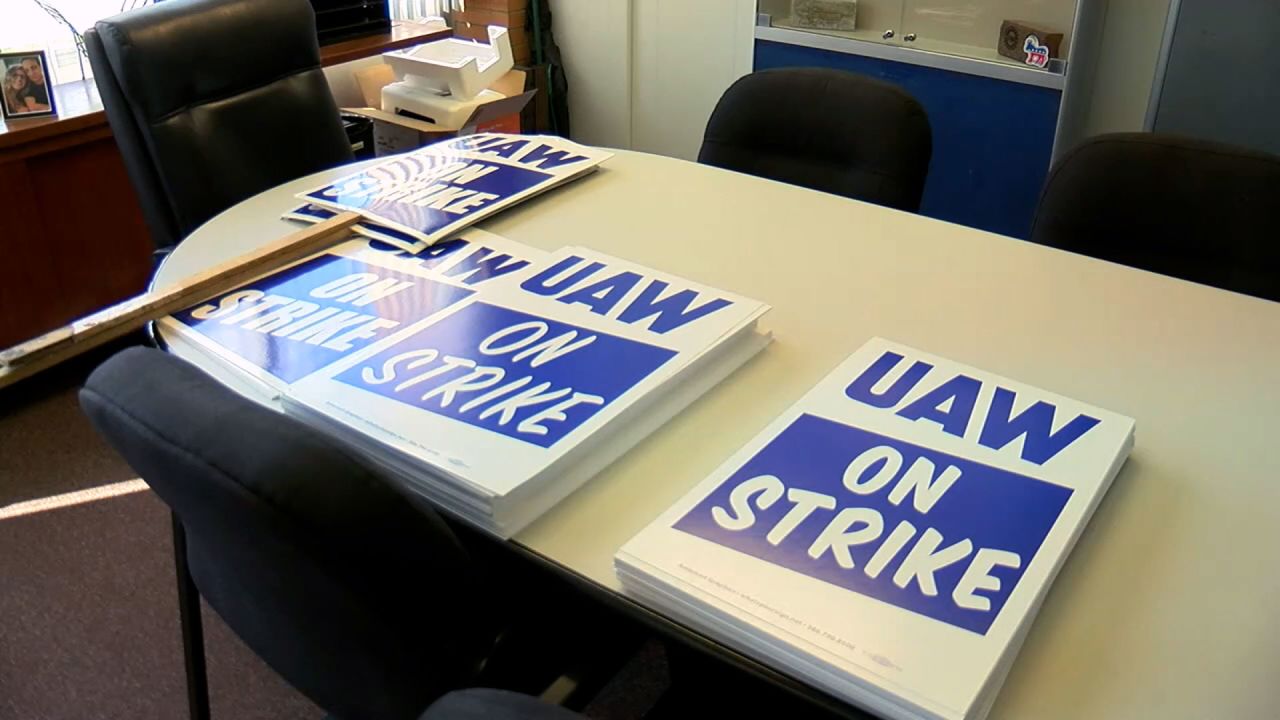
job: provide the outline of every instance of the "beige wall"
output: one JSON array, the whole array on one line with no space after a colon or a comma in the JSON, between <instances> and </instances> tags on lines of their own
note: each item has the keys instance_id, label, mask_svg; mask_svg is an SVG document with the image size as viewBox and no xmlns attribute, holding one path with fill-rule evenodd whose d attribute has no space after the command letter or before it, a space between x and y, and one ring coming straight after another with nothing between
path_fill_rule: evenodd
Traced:
<instances>
[{"instance_id":1,"label":"beige wall","mask_svg":"<svg viewBox=\"0 0 1280 720\"><path fill-rule=\"evenodd\" d=\"M755 0L552 0L556 39L564 53L573 138L583 143L633 149L689 159L695 158L708 117L724 88L751 69Z\"/></svg>"},{"instance_id":2,"label":"beige wall","mask_svg":"<svg viewBox=\"0 0 1280 720\"><path fill-rule=\"evenodd\" d=\"M1110 132L1142 131L1169 8L1169 0L1111 0L1107 5L1097 70L1093 78L1084 130L1086 135Z\"/></svg>"},{"instance_id":3,"label":"beige wall","mask_svg":"<svg viewBox=\"0 0 1280 720\"><path fill-rule=\"evenodd\" d=\"M687 159L696 159L708 118L721 95L736 79L750 72L753 61L755 2L749 0L633 0L632 149Z\"/></svg>"},{"instance_id":4,"label":"beige wall","mask_svg":"<svg viewBox=\"0 0 1280 720\"><path fill-rule=\"evenodd\" d=\"M564 58L573 139L587 144L611 147L630 148L632 143L632 0L551 0L554 34Z\"/></svg>"}]
</instances>

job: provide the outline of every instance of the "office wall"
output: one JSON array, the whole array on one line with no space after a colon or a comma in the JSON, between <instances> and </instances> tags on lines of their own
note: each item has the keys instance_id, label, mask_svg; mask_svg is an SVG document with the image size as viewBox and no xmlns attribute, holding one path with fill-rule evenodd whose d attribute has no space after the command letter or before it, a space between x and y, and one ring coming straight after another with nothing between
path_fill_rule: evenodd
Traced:
<instances>
[{"instance_id":1,"label":"office wall","mask_svg":"<svg viewBox=\"0 0 1280 720\"><path fill-rule=\"evenodd\" d=\"M626 148L690 159L695 158L706 121L721 93L738 77L750 71L752 62L752 29L755 13L755 0L552 0L555 34L565 58L574 139L586 143Z\"/></svg>"},{"instance_id":2,"label":"office wall","mask_svg":"<svg viewBox=\"0 0 1280 720\"><path fill-rule=\"evenodd\" d=\"M695 158L705 122L721 93L733 80L751 70L755 0L552 0L558 39L565 53L575 138L583 142L629 148L686 158ZM1098 3L1102 36L1098 44L1094 72L1078 93L1084 104L1070 132L1070 142L1097 133L1142 130L1169 8L1169 0L1092 0Z\"/></svg>"},{"instance_id":3,"label":"office wall","mask_svg":"<svg viewBox=\"0 0 1280 720\"><path fill-rule=\"evenodd\" d=\"M563 54L569 90L568 95L573 139L587 144L611 147L630 148L632 144L631 97L632 73L631 22L632 0L551 0L554 36Z\"/></svg>"},{"instance_id":4,"label":"office wall","mask_svg":"<svg viewBox=\"0 0 1280 720\"><path fill-rule=\"evenodd\" d=\"M1084 125L1084 136L1110 132L1139 131L1143 129L1169 7L1169 0L1111 0L1107 5L1096 71L1093 75Z\"/></svg>"},{"instance_id":5,"label":"office wall","mask_svg":"<svg viewBox=\"0 0 1280 720\"><path fill-rule=\"evenodd\" d=\"M755 0L633 0L632 147L637 150L692 160L696 158L707 121L719 97L735 80L752 71Z\"/></svg>"},{"instance_id":6,"label":"office wall","mask_svg":"<svg viewBox=\"0 0 1280 720\"><path fill-rule=\"evenodd\" d=\"M756 0L551 0L556 38L564 54L574 139L589 144L633 149L691 159L695 157L707 118L724 89L751 69ZM1069 133L1072 141L1098 133L1142 130L1164 30L1170 0L1092 0L1100 5L1102 39L1097 50L1096 69L1078 93L1084 104ZM350 72L377 59L367 59L325 70L340 106L360 104Z\"/></svg>"}]
</instances>

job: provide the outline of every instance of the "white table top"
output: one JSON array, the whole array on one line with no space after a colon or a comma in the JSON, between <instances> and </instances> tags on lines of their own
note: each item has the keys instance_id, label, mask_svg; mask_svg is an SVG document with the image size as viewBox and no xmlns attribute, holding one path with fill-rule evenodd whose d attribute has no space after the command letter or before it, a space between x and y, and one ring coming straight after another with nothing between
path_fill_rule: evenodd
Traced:
<instances>
[{"instance_id":1,"label":"white table top","mask_svg":"<svg viewBox=\"0 0 1280 720\"><path fill-rule=\"evenodd\" d=\"M1280 661L1280 440L1280 305L1130 269L863 203L668 158L621 151L596 175L507 212L481 227L539 248L582 245L771 303L775 309L762 321L777 340L758 357L514 539L606 588L617 589L611 558L618 547L712 470L865 340L879 335L1131 416L1138 422L1136 447L1053 587L993 710L991 718L1276 718ZM293 194L350 171L350 167L299 180L252 198L213 219L180 245L159 273L161 285L297 229L277 217L296 202Z\"/></svg>"}]
</instances>

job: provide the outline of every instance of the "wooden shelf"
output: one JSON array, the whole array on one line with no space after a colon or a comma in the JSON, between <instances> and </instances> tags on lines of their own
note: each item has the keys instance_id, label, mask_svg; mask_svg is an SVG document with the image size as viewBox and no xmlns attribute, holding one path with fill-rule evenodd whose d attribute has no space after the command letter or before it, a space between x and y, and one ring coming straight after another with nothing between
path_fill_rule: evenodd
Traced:
<instances>
[{"instance_id":1,"label":"wooden shelf","mask_svg":"<svg viewBox=\"0 0 1280 720\"><path fill-rule=\"evenodd\" d=\"M402 21L392 24L391 32L332 43L321 48L321 62L323 66L331 66L452 36L452 30L442 22L427 23L406 22Z\"/></svg>"},{"instance_id":2,"label":"wooden shelf","mask_svg":"<svg viewBox=\"0 0 1280 720\"><path fill-rule=\"evenodd\" d=\"M53 86L59 116L0 122L0 161L29 156L99 139L111 133L93 80L82 80ZM389 32L330 44L321 48L321 65L327 67L451 36L453 31L443 23L395 22Z\"/></svg>"},{"instance_id":3,"label":"wooden shelf","mask_svg":"<svg viewBox=\"0 0 1280 720\"><path fill-rule=\"evenodd\" d=\"M55 101L59 115L27 119L15 119L0 123L0 155L7 156L20 151L23 155L36 154L52 149L51 145L66 145L69 136L85 135L85 141L99 138L102 130L109 131L96 86L92 80L81 80L53 86Z\"/></svg>"}]
</instances>

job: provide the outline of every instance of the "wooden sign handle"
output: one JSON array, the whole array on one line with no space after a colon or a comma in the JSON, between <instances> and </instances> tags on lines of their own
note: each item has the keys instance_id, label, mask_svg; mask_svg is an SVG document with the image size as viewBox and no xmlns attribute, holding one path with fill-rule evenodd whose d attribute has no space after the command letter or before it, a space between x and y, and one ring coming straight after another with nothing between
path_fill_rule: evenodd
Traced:
<instances>
[{"instance_id":1,"label":"wooden sign handle","mask_svg":"<svg viewBox=\"0 0 1280 720\"><path fill-rule=\"evenodd\" d=\"M142 327L147 323L236 288L254 278L309 256L347 237L361 216L353 212L344 212L322 222L289 235L279 240L202 271L171 286L139 295L75 321L70 324L0 352L0 389L8 385Z\"/></svg>"}]
</instances>

